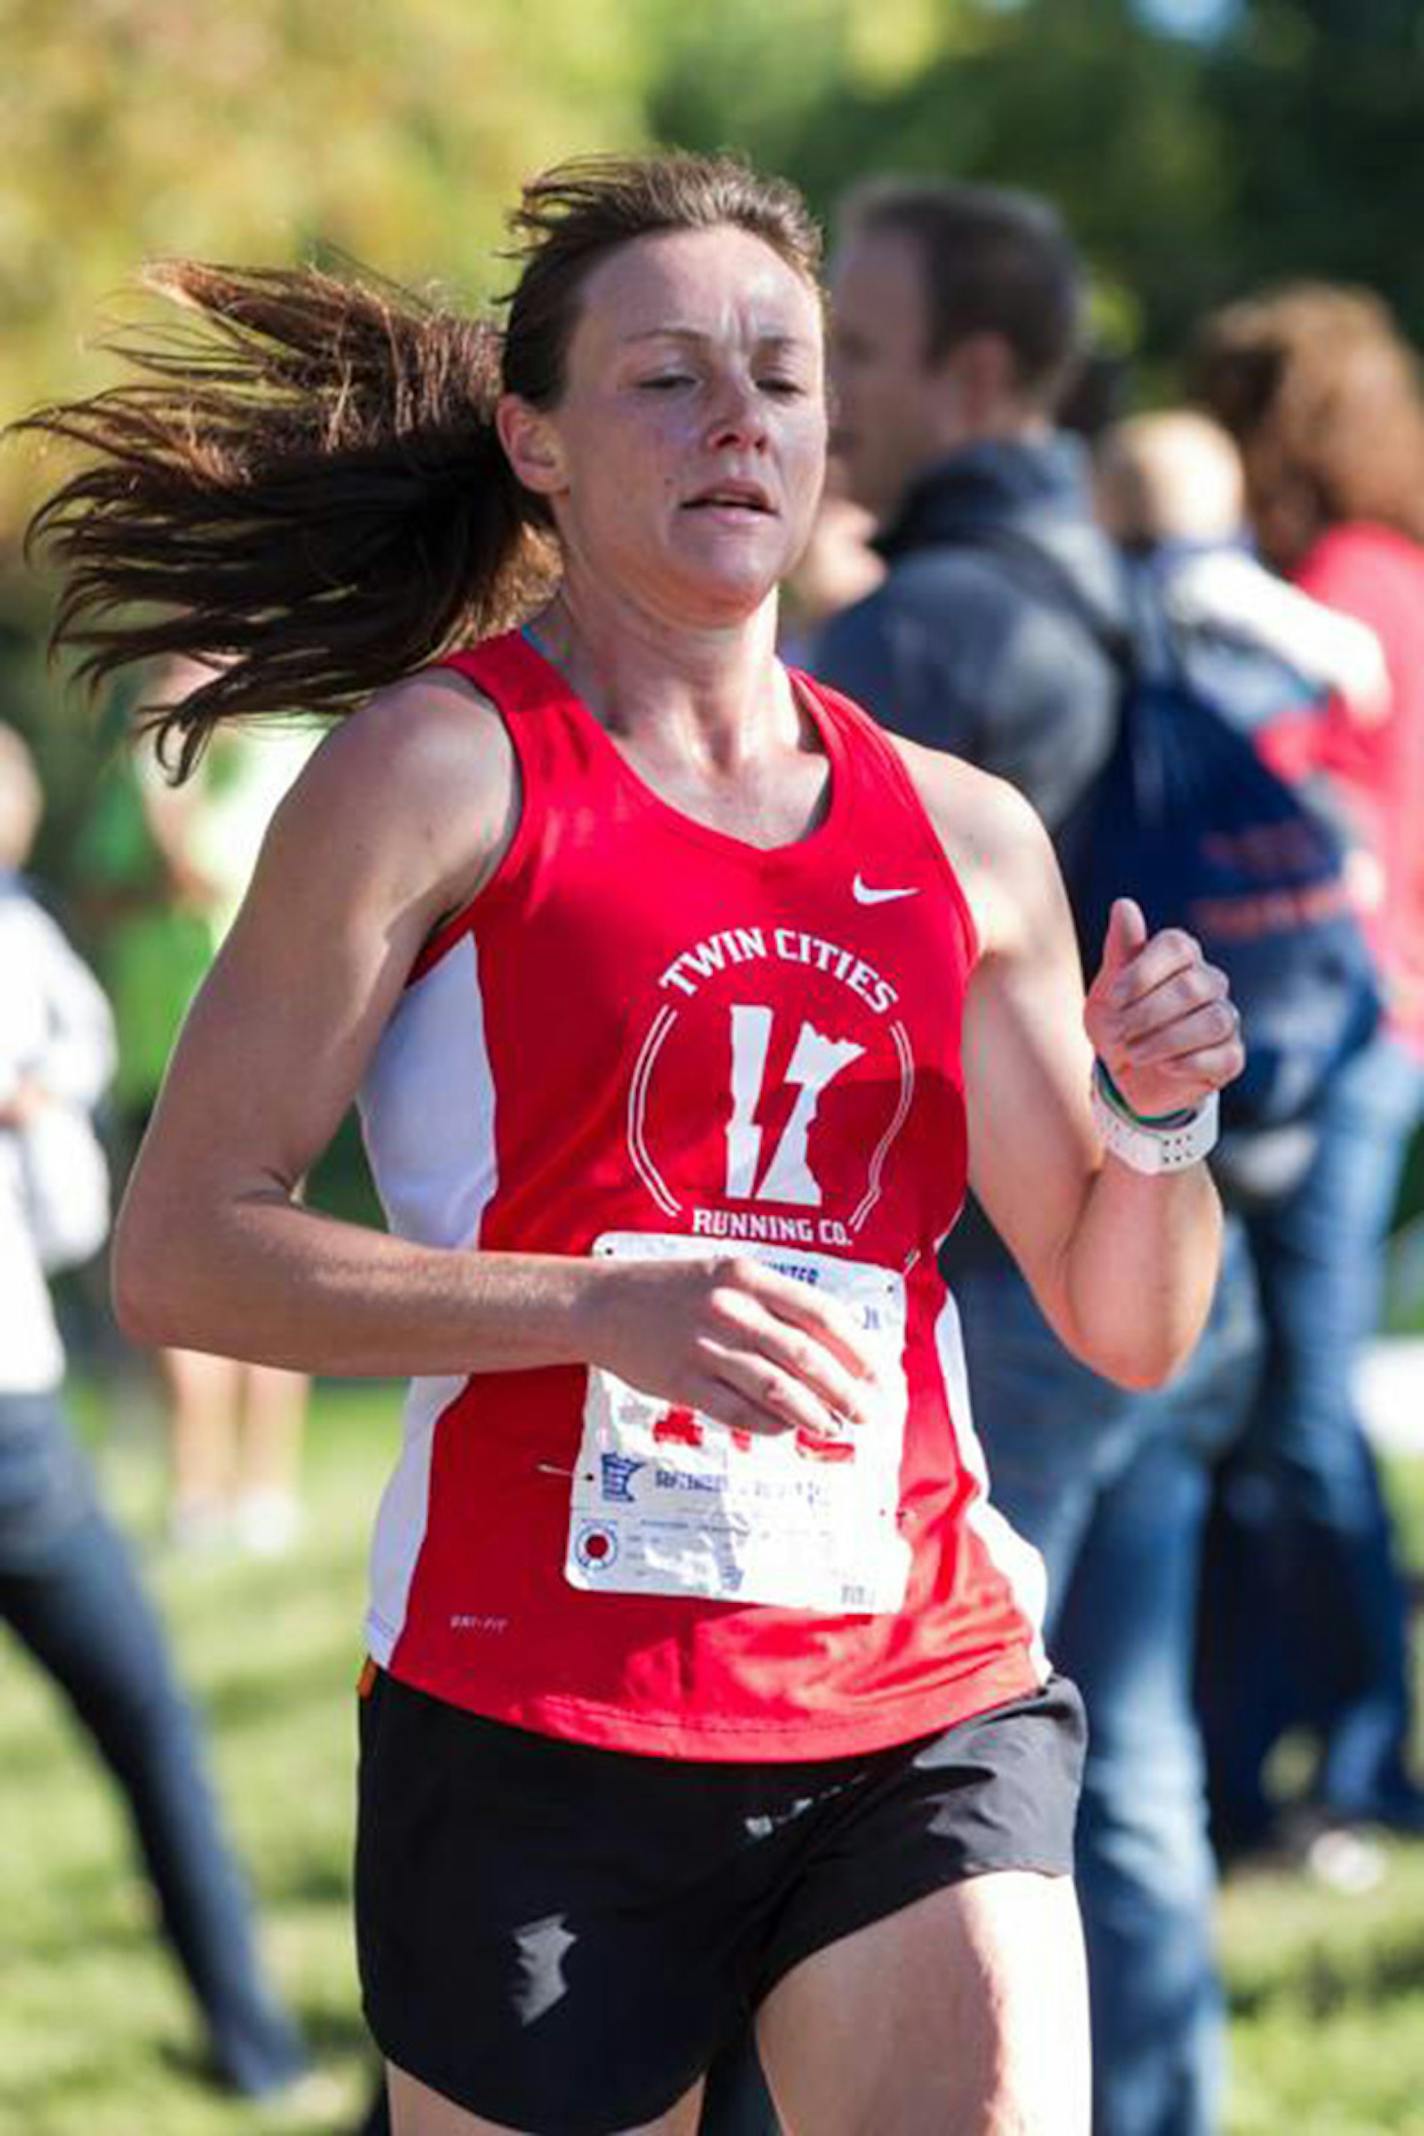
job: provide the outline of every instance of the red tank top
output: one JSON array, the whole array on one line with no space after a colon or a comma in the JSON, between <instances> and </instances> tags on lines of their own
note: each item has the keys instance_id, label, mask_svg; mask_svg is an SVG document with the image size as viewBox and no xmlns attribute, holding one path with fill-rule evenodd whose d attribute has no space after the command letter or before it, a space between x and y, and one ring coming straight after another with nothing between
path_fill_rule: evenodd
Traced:
<instances>
[{"instance_id":1,"label":"red tank top","mask_svg":"<svg viewBox=\"0 0 1424 2136\"><path fill-rule=\"evenodd\" d=\"M403 1451L377 1519L368 1633L373 1654L399 1677L447 1701L511 1724L621 1750L715 1759L828 1757L912 1739L1026 1692L1042 1681L1040 1563L989 1506L969 1410L957 1316L936 1267L936 1247L960 1209L967 1172L959 1031L975 936L964 898L895 750L862 711L801 675L792 679L830 760L829 804L800 841L767 852L679 813L647 787L558 673L518 634L450 660L499 708L515 749L522 795L518 828L494 879L425 948L376 1051L360 1099L367 1150L392 1231L429 1244L576 1255L749 1253L843 1298L891 1366L885 1411L842 1446L733 1433L583 1366L416 1380L407 1403Z\"/></svg>"}]
</instances>

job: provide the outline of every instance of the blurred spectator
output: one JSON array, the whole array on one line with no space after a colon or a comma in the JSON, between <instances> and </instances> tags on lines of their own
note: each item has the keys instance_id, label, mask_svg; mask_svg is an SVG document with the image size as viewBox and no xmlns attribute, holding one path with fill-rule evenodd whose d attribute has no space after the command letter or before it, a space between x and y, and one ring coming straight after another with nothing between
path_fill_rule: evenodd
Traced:
<instances>
[{"instance_id":1,"label":"blurred spectator","mask_svg":"<svg viewBox=\"0 0 1424 2136\"><path fill-rule=\"evenodd\" d=\"M1128 418L1103 434L1095 459L1095 496L1099 519L1124 556L1130 580L1171 630L1173 654L1194 686L1227 717L1262 740L1269 756L1271 731L1333 691L1348 717L1366 727L1387 717L1391 701L1388 671L1379 637L1367 624L1315 600L1265 565L1254 551L1246 518L1244 470L1231 436L1208 415L1181 407ZM1378 866L1329 776L1300 767L1294 782L1341 836L1348 850L1351 890L1361 910L1376 904L1384 892Z\"/></svg>"},{"instance_id":2,"label":"blurred spectator","mask_svg":"<svg viewBox=\"0 0 1424 2136\"><path fill-rule=\"evenodd\" d=\"M283 2090L301 2075L305 2058L297 2034L261 1976L244 1882L220 1827L192 1713L174 1677L159 1621L141 1588L126 1543L98 1504L91 1472L67 1425L60 1400L63 1360L44 1270L87 1259L108 1230L107 1175L88 1117L113 1071L113 1029L104 995L17 873L28 855L41 812L40 788L26 748L11 728L0 729L0 1179L0 1613L69 1700L122 1791L162 1910L163 1925L205 2019L216 2076L252 2096Z\"/></svg>"},{"instance_id":3,"label":"blurred spectator","mask_svg":"<svg viewBox=\"0 0 1424 2136\"><path fill-rule=\"evenodd\" d=\"M1127 400L1131 373L1128 358L1100 347L1088 348L1080 357L1057 398L1053 412L1055 425L1060 431L1078 436L1092 446L1107 428L1119 419Z\"/></svg>"},{"instance_id":4,"label":"blurred spectator","mask_svg":"<svg viewBox=\"0 0 1424 2136\"><path fill-rule=\"evenodd\" d=\"M218 736L193 779L172 787L146 745L134 751L132 785L112 785L89 832L88 874L110 887L102 959L116 1006L120 1053L117 1091L131 1157L144 1130L181 1018L237 913L272 812L316 743L318 730L296 726L261 732L231 731ZM281 1552L295 1539L300 1523L298 1480L308 1381L304 1375L186 1350L165 1350L155 1354L165 1399L170 1478L169 1533L179 1547L200 1549L230 1540L261 1555ZM209 671L174 662L153 699L170 702L209 681Z\"/></svg>"},{"instance_id":5,"label":"blurred spectator","mask_svg":"<svg viewBox=\"0 0 1424 2136\"><path fill-rule=\"evenodd\" d=\"M1338 692L1350 716L1367 725L1387 717L1390 704L1389 678L1380 639L1370 627L1309 597L1263 564L1250 546L1241 458L1229 434L1207 415L1183 407L1130 417L1104 432L1096 455L1095 492L1099 521L1133 561L1150 570L1170 620L1187 636L1189 656L1217 644L1275 656L1276 670L1259 663L1262 680L1254 718L1234 668L1223 709L1255 726L1277 718L1289 703L1310 701L1298 684Z\"/></svg>"},{"instance_id":6,"label":"blurred spectator","mask_svg":"<svg viewBox=\"0 0 1424 2136\"><path fill-rule=\"evenodd\" d=\"M884 576L885 564L873 545L875 523L872 514L845 494L843 473L832 460L811 538L795 569L781 589L780 618L780 652L788 664L805 667L811 663L817 634L836 613L872 592Z\"/></svg>"},{"instance_id":7,"label":"blurred spectator","mask_svg":"<svg viewBox=\"0 0 1424 2136\"><path fill-rule=\"evenodd\" d=\"M1067 577L1078 603L1119 629L1127 622L1116 558L1092 516L1085 453L1052 420L1078 342L1082 292L1076 256L1052 209L1029 197L972 187L885 184L850 199L832 280L838 433L850 492L878 514L885 583L828 625L815 670L876 712L891 729L954 752L1015 782L1057 834L1090 788L1116 737L1118 676L1098 636L1057 590ZM945 1263L960 1310L976 1416L986 1444L996 1504L1046 1561L1049 1652L1082 1689L1091 1722L1077 1861L1092 1980L1096 2136L1200 2136L1215 2125L1223 2021L1212 1944L1213 1874L1190 1680L1197 1570L1211 1459L1236 1428L1255 1333L1249 1276L1239 1236L1231 1240L1212 1320L1192 1362L1170 1391L1140 1396L1100 1381L1061 1349L1003 1246L971 1207L948 1242Z\"/></svg>"},{"instance_id":8,"label":"blurred spectator","mask_svg":"<svg viewBox=\"0 0 1424 2136\"><path fill-rule=\"evenodd\" d=\"M1239 1851L1269 1842L1275 1830L1262 1767L1283 1730L1303 1724L1316 1732L1321 1752L1310 1795L1317 1820L1332 1825L1372 1822L1424 1831L1424 1802L1407 1768L1411 1708L1405 1602L1377 1467L1361 1426L1353 1389L1361 1348L1379 1317L1385 1243L1409 1139L1424 1110L1424 416L1414 359L1383 303L1363 292L1309 283L1228 307L1205 325L1196 358L1196 390L1241 447L1248 513L1264 558L1304 593L1369 627L1385 652L1387 698L1340 690L1269 731L1262 743L1287 776L1325 778L1372 856L1382 890L1364 917L1386 990L1386 1026L1334 1081L1316 1118L1315 1158L1295 1191L1252 1215L1253 1253L1268 1277L1269 1351L1262 1392L1222 1510L1235 1532L1232 1628L1269 1626L1271 1638L1241 1641L1235 1668L1217 1677L1211 1715L1214 1790L1223 1844Z\"/></svg>"}]
</instances>

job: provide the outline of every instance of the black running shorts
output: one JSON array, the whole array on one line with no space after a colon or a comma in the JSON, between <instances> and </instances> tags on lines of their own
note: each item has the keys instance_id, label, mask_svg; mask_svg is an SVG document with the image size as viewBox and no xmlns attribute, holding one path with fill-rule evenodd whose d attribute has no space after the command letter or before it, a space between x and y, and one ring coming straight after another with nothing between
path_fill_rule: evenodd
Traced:
<instances>
[{"instance_id":1,"label":"black running shorts","mask_svg":"<svg viewBox=\"0 0 1424 2136\"><path fill-rule=\"evenodd\" d=\"M664 2114L706 2069L717 2047L790 1969L813 1952L935 1890L992 1870L1068 1874L1085 1732L1080 1699L1066 1680L930 1737L885 1750L827 1761L753 1765L665 1760L586 1747L485 1720L375 1672L362 1706L356 1889L358 1946L365 2012L380 2049L396 2066L477 2115L542 2136L606 2136Z\"/></svg>"}]
</instances>

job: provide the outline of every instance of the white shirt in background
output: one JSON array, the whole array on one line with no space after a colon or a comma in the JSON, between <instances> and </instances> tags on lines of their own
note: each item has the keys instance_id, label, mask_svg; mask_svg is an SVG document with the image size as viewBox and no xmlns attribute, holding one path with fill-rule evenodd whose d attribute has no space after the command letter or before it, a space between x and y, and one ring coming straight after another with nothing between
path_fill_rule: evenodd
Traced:
<instances>
[{"instance_id":1,"label":"white shirt in background","mask_svg":"<svg viewBox=\"0 0 1424 2136\"><path fill-rule=\"evenodd\" d=\"M0 873L0 1100L6 1100L28 1079L40 1084L53 1101L40 1107L24 1128L0 1127L0 1393L45 1392L62 1380L64 1359L44 1271L86 1259L102 1244L109 1222L108 1173L89 1119L115 1068L113 1020L101 988L50 917L13 875Z\"/></svg>"}]
</instances>

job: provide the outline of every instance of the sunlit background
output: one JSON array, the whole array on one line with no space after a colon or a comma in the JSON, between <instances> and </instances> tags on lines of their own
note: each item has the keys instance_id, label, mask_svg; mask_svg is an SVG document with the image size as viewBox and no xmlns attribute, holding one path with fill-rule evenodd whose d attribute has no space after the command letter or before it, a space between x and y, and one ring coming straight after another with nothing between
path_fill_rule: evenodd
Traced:
<instances>
[{"instance_id":1,"label":"sunlit background","mask_svg":"<svg viewBox=\"0 0 1424 2136\"><path fill-rule=\"evenodd\" d=\"M95 338L133 308L132 276L144 258L176 253L262 263L341 255L421 285L436 279L476 304L500 292L500 220L525 175L577 151L655 143L735 148L799 181L825 216L846 184L873 171L922 172L1027 185L1059 201L1091 264L1095 342L1124 409L1169 396L1194 320L1224 297L1302 272L1372 285L1424 341L1424 9L1407 0L578 0L0 0L0 420L116 376ZM172 2136L353 2127L370 2075L356 2011L347 1914L351 1718L364 1534L393 1435L390 1397L322 1391L307 1466L313 1518L304 1550L274 1571L247 1564L196 1568L154 1556L153 1571L188 1673L212 1715L220 1777L259 1887L273 1960L336 2086L332 2101L300 2123L220 2101L195 2081L190 2018L148 1924L113 1802L77 1755L55 1702L8 1648L0 1649L0 2136ZM1265 1876L1229 1890L1224 1914L1236 2068L1231 2125L1237 2136L1419 2136L1424 2130L1424 1847L1399 1846L1375 1889L1353 1896ZM12 441L0 451L0 714L33 738L51 802L38 863L60 902L85 912L95 799L111 766L117 719L85 710L43 658L49 591L19 557L23 521L52 467ZM156 1540L156 1459L142 1382L106 1327L98 1278L67 1296L81 1414L123 1515L147 1550ZM1391 1466L1411 1565L1424 1568L1424 1463L1405 1452ZM1416 1227L1396 1255L1396 1319L1424 1322ZM328 1184L335 1202L360 1205L353 1159L339 1151Z\"/></svg>"}]
</instances>

